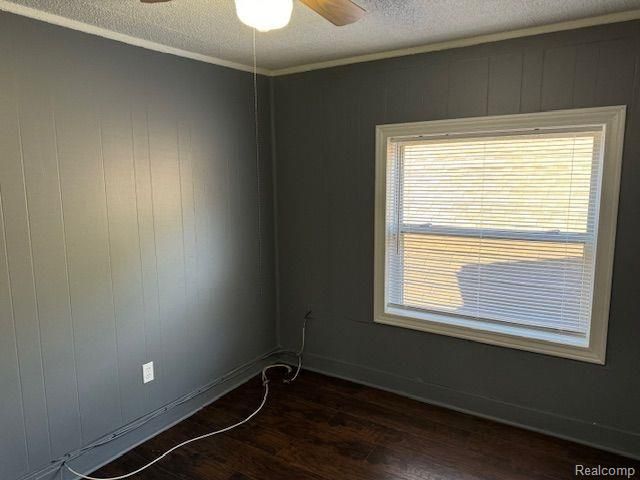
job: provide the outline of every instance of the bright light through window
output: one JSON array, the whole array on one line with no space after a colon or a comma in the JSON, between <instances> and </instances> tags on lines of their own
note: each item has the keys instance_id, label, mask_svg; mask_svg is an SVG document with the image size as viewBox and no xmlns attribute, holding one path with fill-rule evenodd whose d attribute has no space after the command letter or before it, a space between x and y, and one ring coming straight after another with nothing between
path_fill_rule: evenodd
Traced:
<instances>
[{"instance_id":1,"label":"bright light through window","mask_svg":"<svg viewBox=\"0 0 640 480\"><path fill-rule=\"evenodd\" d=\"M388 303L485 319L583 333L587 331L591 305L589 298L593 285L597 182L601 160L601 131L516 134L469 139L393 142L390 167L397 170L398 181L388 189L387 208L392 226L389 237L388 262L389 283L398 287L390 289ZM393 220L398 211L402 218Z\"/></svg>"},{"instance_id":2,"label":"bright light through window","mask_svg":"<svg viewBox=\"0 0 640 480\"><path fill-rule=\"evenodd\" d=\"M380 234L377 244L378 252L384 292L376 291L377 310L383 321L428 330L433 323L534 340L588 350L592 345L592 315L604 315L601 297L594 313L594 292L608 297L608 291L595 292L596 284L607 286L598 271L611 264L612 246L605 238L599 246L600 222L605 221L604 231L611 231L615 218L602 219L603 178L605 173L606 141L606 121L567 124L561 120L554 121L553 114L538 114L540 125L531 126L531 115L520 129L516 119L503 119L485 129L475 126L473 119L444 122L452 129L448 132L441 121L379 128L378 176L384 171L384 197L377 203L384 208L383 242ZM601 254L598 266L599 247L609 250L608 258ZM609 165L608 172L617 173L615 165ZM603 184L617 186L617 178Z\"/></svg>"}]
</instances>

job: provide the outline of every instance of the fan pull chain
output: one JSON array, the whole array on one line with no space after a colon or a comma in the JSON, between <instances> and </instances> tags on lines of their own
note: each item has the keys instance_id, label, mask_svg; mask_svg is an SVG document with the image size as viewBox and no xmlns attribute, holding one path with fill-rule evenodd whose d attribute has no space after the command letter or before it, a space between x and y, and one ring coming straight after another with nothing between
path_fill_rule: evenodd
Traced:
<instances>
[{"instance_id":1,"label":"fan pull chain","mask_svg":"<svg viewBox=\"0 0 640 480\"><path fill-rule=\"evenodd\" d=\"M256 154L256 167L257 203L258 237L258 259L260 298L263 299L263 292L264 284L263 280L262 223L262 208L261 185L260 152L259 119L258 89L257 68L256 37L256 30L254 27L253 32L253 73L254 107L255 132Z\"/></svg>"}]
</instances>

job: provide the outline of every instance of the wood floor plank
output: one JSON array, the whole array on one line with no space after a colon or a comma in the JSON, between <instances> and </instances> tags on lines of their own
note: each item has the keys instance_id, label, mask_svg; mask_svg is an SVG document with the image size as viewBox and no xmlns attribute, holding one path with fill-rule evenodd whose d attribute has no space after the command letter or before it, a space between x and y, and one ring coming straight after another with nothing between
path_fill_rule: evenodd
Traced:
<instances>
[{"instance_id":1,"label":"wood floor plank","mask_svg":"<svg viewBox=\"0 0 640 480\"><path fill-rule=\"evenodd\" d=\"M236 473L260 479L288 480L292 478L303 480L325 480L321 477L296 466L289 465L263 450L237 440L228 435L220 435L194 443L174 452L165 464L165 469L169 464L173 471L183 479L196 480L202 479L213 480L224 479ZM188 418L171 429L169 435L162 434L138 447L142 455L149 459L154 458L172 446L190 437L201 435L211 429Z\"/></svg>"},{"instance_id":2,"label":"wood floor plank","mask_svg":"<svg viewBox=\"0 0 640 480\"><path fill-rule=\"evenodd\" d=\"M231 431L191 444L177 451L139 476L140 480L484 480L564 480L574 478L574 464L621 466L633 466L640 472L640 462L581 445L416 401L387 392L310 372L304 371L295 383L284 385L275 374L270 384L270 396L263 410L249 422ZM96 472L97 476L119 475L135 469L180 442L238 422L256 409L262 397L263 389L260 379L256 377L195 414Z\"/></svg>"},{"instance_id":3,"label":"wood floor plank","mask_svg":"<svg viewBox=\"0 0 640 480\"><path fill-rule=\"evenodd\" d=\"M119 476L135 470L146 464L148 460L135 451L131 451L94 473L96 475L100 477L108 477ZM162 466L158 466L151 470L145 471L136 476L138 480L179 480L180 477L166 470Z\"/></svg>"},{"instance_id":4,"label":"wood floor plank","mask_svg":"<svg viewBox=\"0 0 640 480\"><path fill-rule=\"evenodd\" d=\"M347 411L361 418L366 418L395 431L402 430L406 438L398 442L399 446L411 450L420 449L437 453L444 458L450 457L456 448L439 449L434 447L433 441L463 450L466 461L473 460L484 462L488 465L513 464L515 459L516 464L513 468L525 468L530 478L555 478L554 472L568 470L574 466L578 457L589 463L584 457L591 449L578 445L578 452L572 452L577 445L573 443L439 407L425 404L405 397L375 389L355 385L343 380L330 378L326 383L326 392L319 399L325 406ZM312 383L326 378L321 375L309 374L302 378L300 383L309 385L299 387L309 392ZM386 445L397 445L393 440L387 438ZM606 452L599 452L601 459Z\"/></svg>"}]
</instances>

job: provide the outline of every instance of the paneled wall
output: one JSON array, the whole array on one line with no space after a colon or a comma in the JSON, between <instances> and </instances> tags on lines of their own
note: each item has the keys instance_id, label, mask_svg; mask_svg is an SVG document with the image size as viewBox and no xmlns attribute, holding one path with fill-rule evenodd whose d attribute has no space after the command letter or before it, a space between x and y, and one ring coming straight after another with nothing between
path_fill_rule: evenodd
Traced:
<instances>
[{"instance_id":1,"label":"paneled wall","mask_svg":"<svg viewBox=\"0 0 640 480\"><path fill-rule=\"evenodd\" d=\"M302 315L312 306L316 320L309 324L306 363L309 367L407 393L417 397L609 448L640 457L640 306L638 302L640 202L640 22L628 22L309 72L274 79L275 107L280 327L281 343L289 348L297 344ZM379 124L541 111L622 104L628 106L607 360L605 367L373 323L373 255L375 126Z\"/></svg>"},{"instance_id":2,"label":"paneled wall","mask_svg":"<svg viewBox=\"0 0 640 480\"><path fill-rule=\"evenodd\" d=\"M207 383L275 347L269 93L267 80L260 77L260 160L257 164L252 75L152 52L0 12L0 432L0 478L12 480L40 469L51 461ZM142 385L142 363L154 361L156 381Z\"/></svg>"}]
</instances>

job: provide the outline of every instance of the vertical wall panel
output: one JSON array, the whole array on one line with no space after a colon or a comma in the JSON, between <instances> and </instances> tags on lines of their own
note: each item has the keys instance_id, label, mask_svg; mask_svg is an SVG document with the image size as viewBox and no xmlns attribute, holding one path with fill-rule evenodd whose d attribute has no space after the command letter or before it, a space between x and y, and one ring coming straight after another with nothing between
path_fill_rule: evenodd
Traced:
<instances>
[{"instance_id":1,"label":"vertical wall panel","mask_svg":"<svg viewBox=\"0 0 640 480\"><path fill-rule=\"evenodd\" d=\"M594 104L597 82L599 58L599 49L597 44L587 44L577 47L576 53L575 74L573 90L573 106L577 108Z\"/></svg>"},{"instance_id":2,"label":"vertical wall panel","mask_svg":"<svg viewBox=\"0 0 640 480\"><path fill-rule=\"evenodd\" d=\"M359 87L357 80L351 76L345 76L335 82L342 87L313 97L307 106L296 101L295 97L290 98L297 119L308 118L312 122L299 122L297 137L302 140L298 146L298 158L312 159L308 173L303 163L298 166L294 176L304 179L305 191L313 191L319 163L324 156L327 162L326 174L328 198L324 201L304 202L298 203L296 223L291 224L299 230L299 237L306 240L297 247L297 265L309 265L306 252L311 251L315 241L308 226L308 220L322 214L316 208L328 208L332 213L322 220L328 227L329 248L328 252L329 272L329 296L332 308L328 313L334 318L349 321L357 320L357 305L349 301L358 286L353 282L356 250L360 248L352 237L357 234L352 217L344 205L353 203L357 193L352 188L361 188L357 183L359 164L348 160L355 157L358 148L352 137L351 122L358 124L359 102L348 102L352 90ZM327 117L320 114L323 110L322 101L332 106L327 112L331 119L326 130L327 145L314 145L313 140L319 124ZM313 273L303 269L294 289L309 298L313 293ZM302 301L289 305L295 322L304 314L307 307ZM314 85L319 85L311 79L301 78L297 92L303 91ZM307 117L310 105L314 106L311 116ZM290 331L291 339L295 338L295 333ZM335 308L340 304L345 308Z\"/></svg>"},{"instance_id":3,"label":"vertical wall panel","mask_svg":"<svg viewBox=\"0 0 640 480\"><path fill-rule=\"evenodd\" d=\"M118 350L116 342L104 176L103 171L102 143L97 102L93 95L96 84L95 71L82 65L83 59L74 55L59 64L55 94L55 118L65 231L68 258L70 291L76 344L82 429L85 440L93 440L111 430L113 425L121 424L122 417L118 378ZM71 77L62 72L75 72ZM87 44L92 45L92 38Z\"/></svg>"},{"instance_id":4,"label":"vertical wall panel","mask_svg":"<svg viewBox=\"0 0 640 480\"><path fill-rule=\"evenodd\" d=\"M28 203L36 289L42 341L46 394L51 440L52 456L56 458L80 446L81 440L75 354L67 266L55 132L53 118L51 80L32 73L38 68L53 69L58 52L47 48L52 27L43 30L27 24L31 42L21 43L17 79L20 89L19 95L21 134Z\"/></svg>"},{"instance_id":5,"label":"vertical wall panel","mask_svg":"<svg viewBox=\"0 0 640 480\"><path fill-rule=\"evenodd\" d=\"M544 54L542 48L523 52L520 107L522 113L532 112L536 112L540 110L541 106L542 77L543 72Z\"/></svg>"},{"instance_id":6,"label":"vertical wall panel","mask_svg":"<svg viewBox=\"0 0 640 480\"><path fill-rule=\"evenodd\" d=\"M259 356L276 346L273 268L263 270L262 292L259 288L257 244L262 231L264 265L273 265L272 190L264 188L258 200L257 183L271 185L271 169L261 169L261 179L256 176L252 75L165 55L0 12L0 203L4 216L0 231L0 430L0 478L14 480L29 472L36 479L48 464L211 382L233 369ZM270 165L269 117L258 119L266 140L262 148L263 162ZM141 366L153 360L156 380L143 385ZM267 83L259 78L261 103L268 102ZM265 213L257 224L258 202ZM104 447L112 455L120 453L110 444Z\"/></svg>"},{"instance_id":7,"label":"vertical wall panel","mask_svg":"<svg viewBox=\"0 0 640 480\"><path fill-rule=\"evenodd\" d=\"M560 109L571 108L573 103L573 92L576 58L576 49L573 45L568 47L560 47L549 49L545 51L543 72L542 89L542 110L556 110Z\"/></svg>"},{"instance_id":8,"label":"vertical wall panel","mask_svg":"<svg viewBox=\"0 0 640 480\"><path fill-rule=\"evenodd\" d=\"M180 191L180 176L178 152L178 116L171 101L172 89L158 81L165 73L162 62L158 61L152 65L157 76L149 82L150 94L150 103L148 112L151 185L155 226L161 327L163 332L164 372L163 385L163 398L165 402L177 397L184 381L180 365L186 359L181 357L184 338L188 334L186 313L183 309L185 305L185 287L184 252L182 222L182 201Z\"/></svg>"},{"instance_id":9,"label":"vertical wall panel","mask_svg":"<svg viewBox=\"0 0 640 480\"><path fill-rule=\"evenodd\" d=\"M144 311L135 176L133 158L132 115L130 97L126 94L132 81L120 76L114 76L112 72L121 71L130 67L126 56L120 55L104 61L100 66L97 89L100 93L99 104L100 129L108 222L110 268L112 276L117 338L118 370L123 417L125 423L143 415L146 410L146 392L142 379L142 366L147 359L144 317Z\"/></svg>"},{"instance_id":10,"label":"vertical wall panel","mask_svg":"<svg viewBox=\"0 0 640 480\"><path fill-rule=\"evenodd\" d=\"M138 231L140 250L142 297L144 308L144 321L146 354L145 363L153 360L156 380L146 385L147 409L159 408L163 403L161 391L163 386L164 358L162 346L162 331L160 327L156 240L153 211L147 115L148 90L145 86L146 76L142 76L130 85L131 131L133 146L133 173L135 180ZM131 58L129 67L130 71L135 68L135 58Z\"/></svg>"},{"instance_id":11,"label":"vertical wall panel","mask_svg":"<svg viewBox=\"0 0 640 480\"><path fill-rule=\"evenodd\" d=\"M633 94L634 80L634 75L637 75L639 66L637 52L629 48L628 42L621 40L614 40L606 42L601 42L599 52L599 60L597 68L597 84L596 103L603 105L612 105L627 104L629 97Z\"/></svg>"},{"instance_id":12,"label":"vertical wall panel","mask_svg":"<svg viewBox=\"0 0 640 480\"><path fill-rule=\"evenodd\" d=\"M519 113L520 109L521 90L522 80L522 54L506 54L502 55L490 57L489 74L488 115L512 114Z\"/></svg>"},{"instance_id":13,"label":"vertical wall panel","mask_svg":"<svg viewBox=\"0 0 640 480\"><path fill-rule=\"evenodd\" d=\"M20 373L16 342L15 321L11 296L11 286L9 270L7 261L1 183L0 184L0 383L2 390L0 397L0 428L2 432L0 436L0 449L2 453L0 465L0 478L16 478L28 471L28 455L26 441L25 421L20 380Z\"/></svg>"},{"instance_id":14,"label":"vertical wall panel","mask_svg":"<svg viewBox=\"0 0 640 480\"><path fill-rule=\"evenodd\" d=\"M259 180L256 153L256 134L253 95L234 95L233 104L239 113L230 123L232 137L245 136L248 140L237 145L235 155L229 165L230 215L231 250L234 264L243 265L240 270L233 269L229 271L228 278L233 286L234 310L243 312L241 317L245 323L243 330L251 327L250 319L258 313L266 295L266 286L260 283L261 273L264 269L266 256L264 240L261 236L264 231L258 198ZM241 330L233 329L230 319L226 319L228 336L233 344L240 344L243 351L254 350L256 338L239 338ZM238 79L238 81L245 81L247 89L252 89L252 78ZM241 162L241 158L252 159L251 162ZM246 244L241 249L242 239L246 239ZM241 189L240 185L245 185L247 189ZM254 128L245 128L252 124ZM253 225L259 225L257 231Z\"/></svg>"},{"instance_id":15,"label":"vertical wall panel","mask_svg":"<svg viewBox=\"0 0 640 480\"><path fill-rule=\"evenodd\" d=\"M215 159L206 157L205 134L203 124L205 117L199 108L206 108L205 104L195 108L197 114L192 123L190 140L193 178L201 180L194 183L193 188L194 203L196 256L197 260L194 274L196 279L195 300L193 307L196 332L197 330L200 343L208 342L207 321L210 296L207 289L214 283L208 259L212 252L210 248L209 219L203 212L210 204L212 209L221 209L220 205L208 200L208 191L210 168ZM205 355L197 370L199 378L204 378L214 365L215 352L208 348Z\"/></svg>"},{"instance_id":16,"label":"vertical wall panel","mask_svg":"<svg viewBox=\"0 0 640 480\"><path fill-rule=\"evenodd\" d=\"M427 64L423 64L410 68L404 68L387 72L385 78L383 89L385 93L386 113L385 122L392 123L397 122L433 120L446 118L447 112L447 101L449 74L449 65L443 61Z\"/></svg>"},{"instance_id":17,"label":"vertical wall panel","mask_svg":"<svg viewBox=\"0 0 640 480\"><path fill-rule=\"evenodd\" d=\"M176 107L179 113L178 126L178 151L181 204L184 261L183 265L185 278L185 312L192 320L193 327L188 330L189 341L184 343L184 349L181 355L189 355L188 346L196 344L202 341L197 305L197 247L195 217L192 141L192 121L188 114L193 107L190 97L183 97ZM199 369L193 369L185 375L185 388L192 389L198 386L202 378L199 374ZM187 74L191 72L187 69Z\"/></svg>"},{"instance_id":18,"label":"vertical wall panel","mask_svg":"<svg viewBox=\"0 0 640 480\"><path fill-rule=\"evenodd\" d=\"M229 188L227 180L230 150L231 144L224 119L211 115L212 111L226 111L226 97L218 92L210 92L195 109L196 115L192 124L191 146L193 175L195 180L194 191L195 224L197 243L197 278L195 326L202 342L204 355L198 367L201 376L211 375L223 368L221 364L229 353L230 343L226 342L225 332L223 328L214 328L218 323L218 307L223 311L231 310L231 284L227 280L227 272L232 262L228 254L229 236ZM209 134L209 128L221 134L214 139ZM203 84L197 83L193 86L200 92L203 88Z\"/></svg>"},{"instance_id":19,"label":"vertical wall panel","mask_svg":"<svg viewBox=\"0 0 640 480\"><path fill-rule=\"evenodd\" d=\"M29 467L34 468L45 466L50 456L50 448L40 330L31 252L31 236L28 205L26 201L17 87L15 79L15 60L13 50L14 42L8 30L0 33L0 54L5 61L0 69L0 142L1 160L0 165L0 178L3 200L7 261L11 278L11 295L15 325L25 417L29 458Z\"/></svg>"},{"instance_id":20,"label":"vertical wall panel","mask_svg":"<svg viewBox=\"0 0 640 480\"><path fill-rule=\"evenodd\" d=\"M349 273L349 282L355 286L360 283L356 273L360 271L368 271L367 277L368 289L354 288L351 301L354 306L352 320L361 321L365 318L371 318L373 310L368 302L373 285L373 265L370 260L373 256L373 245L369 242L370 234L368 227L374 219L371 215L354 216L348 215L344 218L351 222L350 228L354 230L353 241L353 268ZM359 120L355 157L362 159L368 159L375 158L375 127L383 122L385 115L385 109L381 101L372 101L364 100L359 102L357 116ZM359 209L374 202L375 195L372 186L375 182L375 163L366 160L357 163L357 168L350 179L352 183L352 191L358 193L350 199L355 209ZM365 87L365 96L372 99L376 97L376 93L384 88L384 82L382 78L378 79Z\"/></svg>"},{"instance_id":21,"label":"vertical wall panel","mask_svg":"<svg viewBox=\"0 0 640 480\"><path fill-rule=\"evenodd\" d=\"M302 287L304 291L303 295L308 298L321 298L328 299L330 295L335 295L341 287L349 281L347 277L342 277L340 284L331 282L330 278L339 276L339 265L335 265L328 249L330 243L326 240L338 231L331 227L330 218L326 213L332 187L326 180L332 176L331 171L339 165L342 153L337 144L333 144L330 140L340 138L340 134L344 126L345 110L336 107L332 100L326 97L321 86L324 81L324 76L307 82L303 79L291 93L290 99L294 99L300 89L316 89L321 93L310 100L309 110L303 105L287 102L287 108L297 116L304 116L307 111L313 111L314 121L308 125L300 124L299 134L313 137L313 125L324 122L328 141L319 148L306 149L307 144L313 147L312 143L306 143L301 154L312 159L313 167L304 173L293 170L293 174L301 173L300 178L304 183L308 202L301 203L295 223L297 227L299 244L291 242L296 249L296 257L306 262L307 268L300 272L300 278L295 279L295 288ZM290 304L281 307L290 312L297 322L301 322L306 309L314 309L314 305ZM385 89L380 89L381 96L375 102L384 108L386 95L382 95ZM314 218L313 223L306 222L305 218ZM289 334L299 336L300 329ZM338 80L344 86L348 80Z\"/></svg>"},{"instance_id":22,"label":"vertical wall panel","mask_svg":"<svg viewBox=\"0 0 640 480\"><path fill-rule=\"evenodd\" d=\"M264 77L258 77L258 125L260 129L259 141L260 159L260 196L259 200L261 209L262 221L261 229L263 240L263 261L264 267L261 274L260 283L263 293L263 301L259 307L259 311L276 311L277 297L275 288L271 291L271 285L276 273L276 263L271 255L275 256L276 247L274 221L275 217L274 206L275 202L274 165L272 158L272 117L274 110L272 103L272 79ZM274 317L275 322L258 325L260 329L254 339L256 345L264 344L265 339L273 339L267 341L277 343L277 334L276 329L277 321Z\"/></svg>"},{"instance_id":23,"label":"vertical wall panel","mask_svg":"<svg viewBox=\"0 0 640 480\"><path fill-rule=\"evenodd\" d=\"M418 88L424 92L422 96L422 106L423 110L421 115L423 119L443 119L447 117L448 100L447 95L449 88L449 66L444 62L435 62L425 67L422 77L423 84Z\"/></svg>"},{"instance_id":24,"label":"vertical wall panel","mask_svg":"<svg viewBox=\"0 0 640 480\"><path fill-rule=\"evenodd\" d=\"M453 61L450 66L450 73L448 103L448 114L449 118L478 116L487 114L487 104L489 69L489 59L480 57Z\"/></svg>"}]
</instances>

